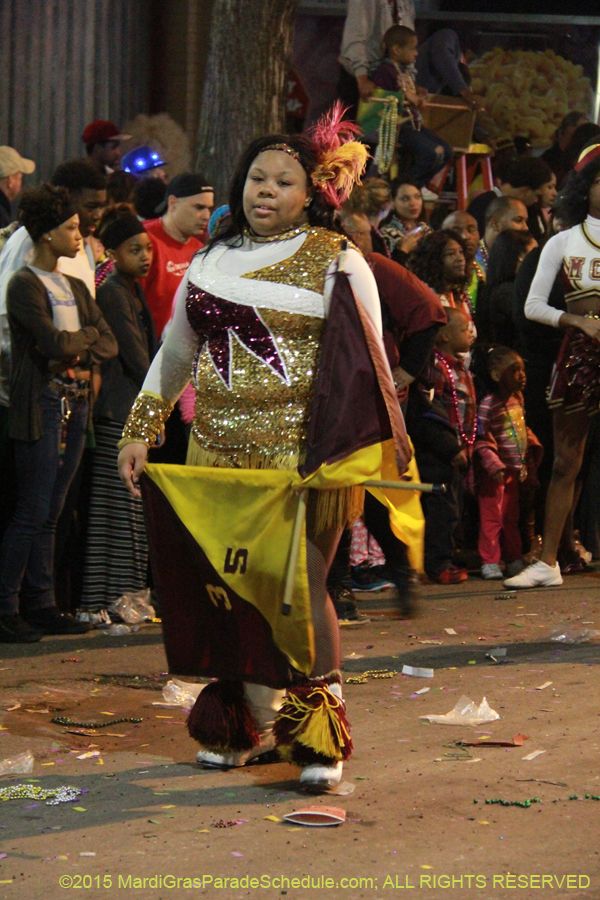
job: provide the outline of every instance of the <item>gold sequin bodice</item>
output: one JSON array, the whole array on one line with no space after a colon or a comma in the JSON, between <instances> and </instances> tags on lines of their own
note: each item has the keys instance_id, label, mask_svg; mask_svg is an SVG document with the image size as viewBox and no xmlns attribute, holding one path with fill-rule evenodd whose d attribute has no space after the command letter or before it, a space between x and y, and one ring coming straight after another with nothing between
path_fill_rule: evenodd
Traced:
<instances>
[{"instance_id":1,"label":"gold sequin bodice","mask_svg":"<svg viewBox=\"0 0 600 900\"><path fill-rule=\"evenodd\" d=\"M187 303L188 319L200 338L200 346L193 365L193 381L197 394L195 414L192 431L201 456L195 458L205 463L244 467L296 468L302 457L318 365L324 318L271 308L246 306L219 298L189 282ZM246 274L242 278L260 282L276 282L294 288L301 288L323 295L327 268L339 252L341 237L323 229L311 229L301 248L287 260Z\"/></svg>"},{"instance_id":2,"label":"gold sequin bodice","mask_svg":"<svg viewBox=\"0 0 600 900\"><path fill-rule=\"evenodd\" d=\"M235 337L231 341L231 389L225 386L206 345L200 353L195 364L194 380L197 396L193 430L195 440L206 453L228 459L230 465L245 467L259 467L296 468L302 453L319 354L323 320L314 317L261 309L261 317L273 336L287 373L287 382L272 370L267 363L250 352Z\"/></svg>"}]
</instances>

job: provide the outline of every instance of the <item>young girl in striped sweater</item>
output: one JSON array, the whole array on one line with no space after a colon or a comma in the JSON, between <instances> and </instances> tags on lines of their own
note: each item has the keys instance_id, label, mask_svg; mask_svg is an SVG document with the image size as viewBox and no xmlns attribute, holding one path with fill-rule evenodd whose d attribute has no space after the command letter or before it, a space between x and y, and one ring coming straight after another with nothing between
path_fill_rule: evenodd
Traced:
<instances>
[{"instance_id":1,"label":"young girl in striped sweater","mask_svg":"<svg viewBox=\"0 0 600 900\"><path fill-rule=\"evenodd\" d=\"M522 391L526 382L525 366L521 357L510 348L496 345L488 351L487 365L492 391L481 400L478 410L478 432L474 448L480 519L478 548L482 563L481 575L485 579L501 579L503 575L500 564L503 549L507 576L517 575L525 566L522 557L522 543L519 528L520 504L520 485L535 477L531 469L533 457L541 454L541 445L531 430L526 426Z\"/></svg>"}]
</instances>

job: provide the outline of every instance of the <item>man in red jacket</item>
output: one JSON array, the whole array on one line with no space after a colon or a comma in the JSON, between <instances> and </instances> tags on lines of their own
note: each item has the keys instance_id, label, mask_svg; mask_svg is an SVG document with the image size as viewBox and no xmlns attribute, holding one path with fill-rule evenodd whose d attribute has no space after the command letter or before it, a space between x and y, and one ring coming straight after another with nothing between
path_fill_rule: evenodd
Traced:
<instances>
[{"instance_id":1,"label":"man in red jacket","mask_svg":"<svg viewBox=\"0 0 600 900\"><path fill-rule=\"evenodd\" d=\"M202 175L194 173L175 176L168 186L166 199L163 204L165 211L161 218L147 220L144 224L153 246L153 260L147 277L141 282L155 324L156 334L159 340L164 328L170 318L174 296L194 255L203 245L200 237L206 230L214 202L213 189Z\"/></svg>"}]
</instances>

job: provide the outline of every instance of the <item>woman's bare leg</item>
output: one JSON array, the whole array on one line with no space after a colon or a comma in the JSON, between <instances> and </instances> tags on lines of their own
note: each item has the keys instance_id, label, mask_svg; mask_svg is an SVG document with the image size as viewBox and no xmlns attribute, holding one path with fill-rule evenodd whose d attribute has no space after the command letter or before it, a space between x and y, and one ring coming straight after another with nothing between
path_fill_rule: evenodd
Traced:
<instances>
[{"instance_id":1,"label":"woman's bare leg","mask_svg":"<svg viewBox=\"0 0 600 900\"><path fill-rule=\"evenodd\" d=\"M564 527L573 505L575 481L581 467L590 420L589 416L584 412L565 414L562 408L558 408L553 414L554 440L554 459L552 475L546 498L544 530L541 561L550 566L555 566L557 553Z\"/></svg>"}]
</instances>

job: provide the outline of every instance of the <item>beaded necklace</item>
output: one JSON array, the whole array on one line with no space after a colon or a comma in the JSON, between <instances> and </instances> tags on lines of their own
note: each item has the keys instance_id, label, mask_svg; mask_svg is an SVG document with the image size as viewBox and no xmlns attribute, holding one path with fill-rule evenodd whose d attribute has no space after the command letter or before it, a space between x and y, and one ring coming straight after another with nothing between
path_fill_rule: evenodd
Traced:
<instances>
[{"instance_id":1,"label":"beaded necklace","mask_svg":"<svg viewBox=\"0 0 600 900\"><path fill-rule=\"evenodd\" d=\"M476 259L473 259L473 268L477 277L478 281L485 281L485 272L483 268ZM487 266L487 259L486 264Z\"/></svg>"},{"instance_id":2,"label":"beaded necklace","mask_svg":"<svg viewBox=\"0 0 600 900\"><path fill-rule=\"evenodd\" d=\"M482 257L486 271L489 261L489 250L486 243L484 238L482 238L479 243L480 248Z\"/></svg>"},{"instance_id":3,"label":"beaded necklace","mask_svg":"<svg viewBox=\"0 0 600 900\"><path fill-rule=\"evenodd\" d=\"M101 722L93 723L95 722L79 722L63 716L56 716L51 721L52 723L67 726L72 726L90 729L95 729L126 722L135 723L139 723L144 720L141 718L126 717L122 718L116 718Z\"/></svg>"},{"instance_id":4,"label":"beaded necklace","mask_svg":"<svg viewBox=\"0 0 600 900\"><path fill-rule=\"evenodd\" d=\"M0 789L0 801L6 801L18 799L46 800L46 805L57 805L62 803L75 801L83 792L83 790L72 786L63 786L55 788L43 788L30 784L25 784L21 783L4 787Z\"/></svg>"},{"instance_id":5,"label":"beaded necklace","mask_svg":"<svg viewBox=\"0 0 600 900\"><path fill-rule=\"evenodd\" d=\"M470 298L468 293L464 287L459 293L459 298L464 307L466 305L470 312L471 319L474 319L475 312Z\"/></svg>"},{"instance_id":6,"label":"beaded necklace","mask_svg":"<svg viewBox=\"0 0 600 900\"><path fill-rule=\"evenodd\" d=\"M519 481L524 482L527 478L528 473L525 461L527 456L523 452L522 446L518 436L513 418L505 401L503 404L514 441L516 447L521 461L521 465L519 471Z\"/></svg>"},{"instance_id":7,"label":"beaded necklace","mask_svg":"<svg viewBox=\"0 0 600 900\"><path fill-rule=\"evenodd\" d=\"M448 376L451 385L453 401L459 433L464 442L469 446L473 446L476 438L477 430L477 421L476 416L473 425L472 437L468 437L464 431L462 426L454 375L451 368L443 356L436 349L435 354L436 358L441 362Z\"/></svg>"},{"instance_id":8,"label":"beaded necklace","mask_svg":"<svg viewBox=\"0 0 600 900\"><path fill-rule=\"evenodd\" d=\"M396 145L398 126L398 101L397 97L390 95L382 99L383 107L380 117L378 131L378 143L375 155L374 161L381 175L387 173L391 166Z\"/></svg>"}]
</instances>

